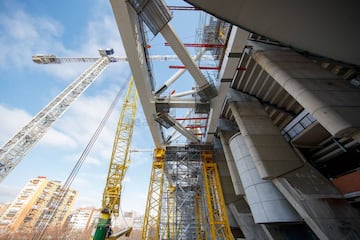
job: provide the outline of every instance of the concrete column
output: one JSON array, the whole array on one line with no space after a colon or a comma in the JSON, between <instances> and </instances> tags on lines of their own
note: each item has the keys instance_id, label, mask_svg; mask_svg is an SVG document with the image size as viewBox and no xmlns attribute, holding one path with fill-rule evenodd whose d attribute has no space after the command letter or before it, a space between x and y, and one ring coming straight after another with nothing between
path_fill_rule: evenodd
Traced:
<instances>
[{"instance_id":1,"label":"concrete column","mask_svg":"<svg viewBox=\"0 0 360 240\"><path fill-rule=\"evenodd\" d=\"M302 160L303 166L294 169L277 176L272 178L272 181L276 187L293 207L317 236L321 239L360 239L360 218L356 210L349 205L343 197L333 185L315 169L306 162ZM257 168L261 170L272 164L274 168L281 168L276 159L284 161L284 159L299 159L288 143L284 144L280 140L280 136L276 135L275 127L257 100L242 94L234 94L230 106L240 130L245 135L243 141L239 146L243 145L245 150L247 148ZM239 172L251 209L250 196L247 192L246 181L243 173ZM236 164L238 159L234 156L241 154L235 151L240 147L232 146L232 140L230 145ZM262 166L263 162L268 162L264 167ZM264 178L259 171L261 177Z\"/></svg>"},{"instance_id":2,"label":"concrete column","mask_svg":"<svg viewBox=\"0 0 360 240\"><path fill-rule=\"evenodd\" d=\"M302 166L302 162L296 155L292 149L282 136L278 128L273 123L258 100L245 94L239 92L233 89L229 89L228 94L228 102L237 124L244 138L245 143L253 161L262 179L272 179Z\"/></svg>"},{"instance_id":3,"label":"concrete column","mask_svg":"<svg viewBox=\"0 0 360 240\"><path fill-rule=\"evenodd\" d=\"M245 138L240 133L236 133L229 141L232 154L234 159L246 194L246 198L252 213L255 223L265 223L288 222L297 222L302 221L300 217L270 180L262 180L256 168L251 156L245 143Z\"/></svg>"},{"instance_id":4,"label":"concrete column","mask_svg":"<svg viewBox=\"0 0 360 240\"><path fill-rule=\"evenodd\" d=\"M237 168L233 157L231 153L230 147L228 142L230 137L234 134L230 132L221 131L219 134L221 142L225 157L229 170L230 176L233 184L234 190L236 195L245 195L245 194Z\"/></svg>"},{"instance_id":5,"label":"concrete column","mask_svg":"<svg viewBox=\"0 0 360 240\"><path fill-rule=\"evenodd\" d=\"M266 235L261 225L255 223L251 213L244 199L241 200L241 201L234 203L229 204L229 207L230 211L234 218L244 235L247 240L265 240L269 239Z\"/></svg>"},{"instance_id":6,"label":"concrete column","mask_svg":"<svg viewBox=\"0 0 360 240\"><path fill-rule=\"evenodd\" d=\"M279 48L265 49L260 49L255 45L252 55L253 59L278 83L291 95L313 116L317 119L319 123L331 133L335 137L351 137L360 130L360 90L349 83L317 65L301 55L291 50Z\"/></svg>"},{"instance_id":7,"label":"concrete column","mask_svg":"<svg viewBox=\"0 0 360 240\"><path fill-rule=\"evenodd\" d=\"M345 240L360 239L360 217L357 211L344 199L342 194L324 177L318 171L306 163L303 167L277 178L272 180L275 185L281 192L313 231L321 240L333 239L335 240L340 239Z\"/></svg>"}]
</instances>

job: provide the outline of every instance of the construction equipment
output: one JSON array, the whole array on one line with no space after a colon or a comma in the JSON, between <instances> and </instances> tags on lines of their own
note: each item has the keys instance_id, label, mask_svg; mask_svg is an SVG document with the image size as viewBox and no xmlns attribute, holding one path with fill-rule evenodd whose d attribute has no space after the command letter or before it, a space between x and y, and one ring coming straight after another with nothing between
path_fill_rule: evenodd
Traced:
<instances>
[{"instance_id":1,"label":"construction equipment","mask_svg":"<svg viewBox=\"0 0 360 240\"><path fill-rule=\"evenodd\" d=\"M228 240L234 239L232 235L228 218L217 166L213 159L212 145L194 144L179 146L172 146L168 145L165 149L156 149L154 155L146 208L145 212L141 240L172 239L190 239L203 240L207 239Z\"/></svg>"},{"instance_id":2,"label":"construction equipment","mask_svg":"<svg viewBox=\"0 0 360 240\"><path fill-rule=\"evenodd\" d=\"M5 143L0 149L0 182L13 170L31 148L41 139L54 123L70 106L94 81L110 63L127 61L127 57L121 56L111 56L114 52L113 48L99 49L100 57L58 57L52 54L48 55L44 54L34 55L32 58L33 62L40 64L56 64L80 62L94 62L94 64L90 67L69 85L46 106L26 125ZM155 55L149 57L149 59L162 61L178 59L176 55Z\"/></svg>"},{"instance_id":3,"label":"construction equipment","mask_svg":"<svg viewBox=\"0 0 360 240\"><path fill-rule=\"evenodd\" d=\"M98 224L93 238L94 240L113 239L125 235L129 235L131 231L131 228L123 229L120 233L112 234L111 225L111 217L113 216L117 217L119 214L121 193L122 189L122 181L124 180L125 174L130 162L130 148L134 126L137 102L138 95L134 83L133 79L131 79L128 88L118 122L110 163L108 170L108 174L106 183L103 194L102 205L102 209Z\"/></svg>"},{"instance_id":4,"label":"construction equipment","mask_svg":"<svg viewBox=\"0 0 360 240\"><path fill-rule=\"evenodd\" d=\"M165 149L159 148L154 150L154 161L153 161L151 174L147 200L146 209L143 226L141 239L143 240L147 239L151 240L155 240L160 239L159 237L160 215L161 207L163 190L164 174L164 167Z\"/></svg>"},{"instance_id":5,"label":"construction equipment","mask_svg":"<svg viewBox=\"0 0 360 240\"><path fill-rule=\"evenodd\" d=\"M49 226L53 223L56 218L57 213L62 203L66 198L66 197L70 191L70 187L77 175L87 157L99 136L115 107L119 100L126 85L124 82L119 91L115 97L106 113L100 123L98 127L89 141L83 152L79 158L65 182L61 187L57 196L52 200L51 204L51 208L47 209L46 213L46 217L41 218L37 223L32 240L41 240Z\"/></svg>"},{"instance_id":6,"label":"construction equipment","mask_svg":"<svg viewBox=\"0 0 360 240\"><path fill-rule=\"evenodd\" d=\"M51 54L49 55L39 54L32 57L32 61L39 64L58 64L63 63L84 62L95 62L100 58L96 57L58 57L55 55ZM113 54L113 50L111 49L105 49L107 50L100 49L99 52L101 56L109 56L110 61L111 62L127 62L128 58L125 56L111 56L109 55ZM175 55L153 55L148 57L151 60L159 61L178 60L178 57ZM210 60L214 57L213 56L205 55L201 58Z\"/></svg>"},{"instance_id":7,"label":"construction equipment","mask_svg":"<svg viewBox=\"0 0 360 240\"><path fill-rule=\"evenodd\" d=\"M105 50L99 50L101 57L91 60L96 62L77 78L69 85L46 106L26 125L3 145L0 149L0 182L12 171L30 149L41 139L54 123L69 107L94 81L113 60L109 57L113 52L112 48ZM53 57L46 57L34 56L33 61L37 63L43 63L47 64L52 63L56 63L69 62L51 55ZM72 62L84 62L84 58L72 58Z\"/></svg>"},{"instance_id":8,"label":"construction equipment","mask_svg":"<svg viewBox=\"0 0 360 240\"><path fill-rule=\"evenodd\" d=\"M124 101L122 111L121 111L115 136L111 159L108 171L107 181L104 189L101 215L93 238L94 240L111 239L116 239L121 236L128 236L131 232L132 228L125 229L113 234L111 227L111 216L119 216L120 200L123 180L130 161L130 147L133 131L138 96L133 79L131 79L128 88ZM95 58L58 58L53 55L37 55L33 57L33 61L37 63L46 64L77 62L92 62L98 60ZM126 61L127 57L109 57L114 53L113 49L100 49L99 52L102 57L108 59L107 63L113 62ZM152 58L159 60L163 59L166 60L166 56L155 56Z\"/></svg>"}]
</instances>

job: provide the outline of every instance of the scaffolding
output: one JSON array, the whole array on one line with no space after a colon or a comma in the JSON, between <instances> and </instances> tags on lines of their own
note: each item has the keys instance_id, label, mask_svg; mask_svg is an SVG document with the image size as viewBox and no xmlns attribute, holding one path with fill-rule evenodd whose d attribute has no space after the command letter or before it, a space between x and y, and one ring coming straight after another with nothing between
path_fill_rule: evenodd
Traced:
<instances>
[{"instance_id":1,"label":"scaffolding","mask_svg":"<svg viewBox=\"0 0 360 240\"><path fill-rule=\"evenodd\" d=\"M142 239L166 239L170 240L183 239L205 240L222 239L226 240L233 239L227 217L225 204L223 196L216 164L212 160L212 145L200 145L172 146L167 146L166 151L162 150L160 159L155 157L151 176L147 206L144 222Z\"/></svg>"},{"instance_id":2,"label":"scaffolding","mask_svg":"<svg viewBox=\"0 0 360 240\"><path fill-rule=\"evenodd\" d=\"M172 220L171 222L173 226L169 226L169 229L173 231L168 234L164 237L170 236L173 239L196 239L195 207L195 203L194 199L197 191L201 185L199 176L201 171L201 159L199 151L190 151L185 147L169 147L166 148L165 163L165 173L167 181L173 188L173 192L170 200L174 200L174 204L167 206L172 213ZM162 214L161 223L168 223L167 216ZM170 199L164 199L163 202L168 202ZM170 239L169 237L164 239Z\"/></svg>"}]
</instances>

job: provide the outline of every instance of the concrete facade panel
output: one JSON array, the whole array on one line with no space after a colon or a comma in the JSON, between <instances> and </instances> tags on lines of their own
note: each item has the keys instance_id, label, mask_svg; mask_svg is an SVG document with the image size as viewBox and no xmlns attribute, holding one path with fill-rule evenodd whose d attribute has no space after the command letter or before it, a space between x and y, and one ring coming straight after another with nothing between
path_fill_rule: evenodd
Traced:
<instances>
[{"instance_id":1,"label":"concrete facade panel","mask_svg":"<svg viewBox=\"0 0 360 240\"><path fill-rule=\"evenodd\" d=\"M272 122L269 121L269 117L267 116L240 116L241 120L241 126L238 127L242 130L241 132L245 135L277 135L279 134L279 130L274 126Z\"/></svg>"},{"instance_id":2,"label":"concrete facade panel","mask_svg":"<svg viewBox=\"0 0 360 240\"><path fill-rule=\"evenodd\" d=\"M313 63L309 61L307 62L285 62L287 61L280 63L283 70L283 71L288 72L287 73L290 78L288 79L300 79L319 80L342 80L331 72L320 67L320 66Z\"/></svg>"},{"instance_id":3,"label":"concrete facade panel","mask_svg":"<svg viewBox=\"0 0 360 240\"><path fill-rule=\"evenodd\" d=\"M279 200L270 201L266 201L262 202L262 208L267 209L268 209L267 213L272 222L290 222L288 218L289 214L293 214L291 213L295 210L287 208L285 208L283 206L284 204L288 204L286 199L277 199ZM296 219L295 223L301 221L301 219Z\"/></svg>"},{"instance_id":4,"label":"concrete facade panel","mask_svg":"<svg viewBox=\"0 0 360 240\"><path fill-rule=\"evenodd\" d=\"M243 151L249 151L252 159L254 162L259 174L262 179L270 179L281 175L302 166L302 162L297 157L291 148L282 136L278 128L273 123L269 116L265 115L266 113L263 107L260 103L254 103L252 97L247 96L243 96L243 94L238 92L230 92L232 96L237 94L242 96L241 101L243 102L230 102L230 107L240 130L245 140L246 149ZM255 115L247 115L240 111L241 107L247 104L248 102L252 108L257 108L257 111L251 110L252 113L257 112L261 112L261 116ZM232 100L237 100L241 98L233 97Z\"/></svg>"},{"instance_id":5,"label":"concrete facade panel","mask_svg":"<svg viewBox=\"0 0 360 240\"><path fill-rule=\"evenodd\" d=\"M358 92L359 90L354 88L354 87L349 84L344 84L346 83L342 80L338 79L311 79L307 78L305 79L301 78L297 78L296 81L292 81L294 80L290 79L283 84L283 87L287 89L287 91L293 95L295 97L299 94L304 90L307 89L311 89L311 91L328 91L351 92Z\"/></svg>"},{"instance_id":6,"label":"concrete facade panel","mask_svg":"<svg viewBox=\"0 0 360 240\"><path fill-rule=\"evenodd\" d=\"M265 211L266 211L263 207L262 203L260 202L256 202L258 203L253 203L249 204L251 210L253 215L254 221L254 222L258 224L263 223L270 223L274 222L273 219L277 218L276 217L271 215L271 213L270 213L267 215Z\"/></svg>"},{"instance_id":7,"label":"concrete facade panel","mask_svg":"<svg viewBox=\"0 0 360 240\"><path fill-rule=\"evenodd\" d=\"M252 168L248 171L249 174L253 185L265 182L265 180L262 180L259 175L257 170L252 161L250 161L249 164L253 164Z\"/></svg>"},{"instance_id":8,"label":"concrete facade panel","mask_svg":"<svg viewBox=\"0 0 360 240\"><path fill-rule=\"evenodd\" d=\"M248 188L248 187L253 185L253 180L252 176L249 171L250 170L243 170L241 174L239 170L239 172L241 176L242 181L244 189ZM242 166L238 166L238 169L242 168L240 167Z\"/></svg>"},{"instance_id":9,"label":"concrete facade panel","mask_svg":"<svg viewBox=\"0 0 360 240\"><path fill-rule=\"evenodd\" d=\"M262 52L262 54L266 56L271 62L284 63L282 62L299 63L306 63L310 61L304 58L301 58L301 55L295 52L291 52L286 50L277 49L273 49L271 50L270 50Z\"/></svg>"},{"instance_id":10,"label":"concrete facade panel","mask_svg":"<svg viewBox=\"0 0 360 240\"><path fill-rule=\"evenodd\" d=\"M258 171L249 151L248 152L244 138L241 134L237 133L229 141L230 148L234 158L243 185L247 200L254 218L255 223L287 222L300 221L299 217L295 211L276 188L271 181L261 179ZM284 208L284 209L281 213L285 214L279 216L277 212L263 206L263 202L268 202L268 205ZM238 154L241 150L242 154Z\"/></svg>"},{"instance_id":11,"label":"concrete facade panel","mask_svg":"<svg viewBox=\"0 0 360 240\"><path fill-rule=\"evenodd\" d=\"M278 194L270 187L265 184L256 184L255 187L258 193L261 193L262 195L261 197L264 202L269 201L277 201L284 200L283 196Z\"/></svg>"},{"instance_id":12,"label":"concrete facade panel","mask_svg":"<svg viewBox=\"0 0 360 240\"><path fill-rule=\"evenodd\" d=\"M357 131L359 131L359 127L360 121L359 122L360 114L360 109L348 108L341 107L341 108L328 107L320 109L313 112L312 114L315 119L321 119L322 121L320 122L324 127L327 126L327 130L335 137L342 137L351 136ZM346 122L341 116L349 116Z\"/></svg>"},{"instance_id":13,"label":"concrete facade panel","mask_svg":"<svg viewBox=\"0 0 360 240\"><path fill-rule=\"evenodd\" d=\"M231 212L243 233L246 239L251 240L265 240L269 239L259 224L255 224L254 220L252 216L251 212L248 212L242 208L236 203L232 203L228 205Z\"/></svg>"},{"instance_id":14,"label":"concrete facade panel","mask_svg":"<svg viewBox=\"0 0 360 240\"><path fill-rule=\"evenodd\" d=\"M245 188L246 196L251 209L254 204L259 203L262 201L262 197L261 199L260 196L255 186L253 185L251 186L247 186L249 187Z\"/></svg>"},{"instance_id":15,"label":"concrete facade panel","mask_svg":"<svg viewBox=\"0 0 360 240\"><path fill-rule=\"evenodd\" d=\"M314 116L319 122L325 128L335 137L351 136L360 128L358 119L360 114L360 93L359 89L353 87L348 83L332 74L332 73L309 61L304 57L291 50L280 49L276 51L272 49L266 50L262 49L257 51L253 51L252 56L255 61L264 68L266 72L303 106L306 110ZM285 55L284 51L290 52ZM293 60L298 59L298 61Z\"/></svg>"},{"instance_id":16,"label":"concrete facade panel","mask_svg":"<svg viewBox=\"0 0 360 240\"><path fill-rule=\"evenodd\" d=\"M310 165L306 163L303 167L276 179L273 179L273 182L291 204L297 211L307 224L320 239L360 239L360 232L358 226L360 226L360 218L358 213L345 200L342 195L329 181Z\"/></svg>"}]
</instances>

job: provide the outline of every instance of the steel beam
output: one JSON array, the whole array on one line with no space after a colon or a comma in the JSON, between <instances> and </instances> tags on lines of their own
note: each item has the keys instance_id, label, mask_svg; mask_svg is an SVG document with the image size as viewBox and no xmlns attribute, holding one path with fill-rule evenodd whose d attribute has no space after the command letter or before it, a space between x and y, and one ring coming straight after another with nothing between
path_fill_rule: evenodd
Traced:
<instances>
[{"instance_id":1,"label":"steel beam","mask_svg":"<svg viewBox=\"0 0 360 240\"><path fill-rule=\"evenodd\" d=\"M166 113L158 113L156 118L158 122L162 123L163 126L167 128L172 127L176 130L191 142L195 142L196 143L200 142L200 141L192 132L188 130L172 117Z\"/></svg>"},{"instance_id":2,"label":"steel beam","mask_svg":"<svg viewBox=\"0 0 360 240\"><path fill-rule=\"evenodd\" d=\"M167 40L174 51L179 58L186 67L191 75L199 86L199 94L202 99L206 101L209 100L217 95L215 87L207 81L207 80L195 63L186 49L183 43L182 43L169 23L164 26L160 32L166 40Z\"/></svg>"},{"instance_id":3,"label":"steel beam","mask_svg":"<svg viewBox=\"0 0 360 240\"><path fill-rule=\"evenodd\" d=\"M163 140L161 127L154 119L153 114L156 113L155 102L151 101L153 97L149 74L148 74L149 70L145 61L145 55L142 42L141 41L141 31L138 22L138 17L136 13L126 0L110 0L110 1L118 28L130 66L138 92L140 101L156 148L162 146L164 141Z\"/></svg>"},{"instance_id":4,"label":"steel beam","mask_svg":"<svg viewBox=\"0 0 360 240\"><path fill-rule=\"evenodd\" d=\"M197 104L207 104L208 106L208 103L203 103L195 98L184 98L172 97L170 98L159 98L155 100L152 100L151 103L160 104L168 104L166 105L170 108L195 108Z\"/></svg>"},{"instance_id":5,"label":"steel beam","mask_svg":"<svg viewBox=\"0 0 360 240\"><path fill-rule=\"evenodd\" d=\"M218 96L211 100L211 108L208 126L206 133L205 140L207 142L212 142L214 137L214 133L216 129L218 120L220 116L221 112L226 96L227 91L237 70L239 72L238 66L240 59L241 54L244 50L245 46L249 33L234 26L231 31L227 49L226 50L224 60L219 75L219 79L221 80L220 85L218 88ZM239 56L237 57L231 57L233 56Z\"/></svg>"}]
</instances>

